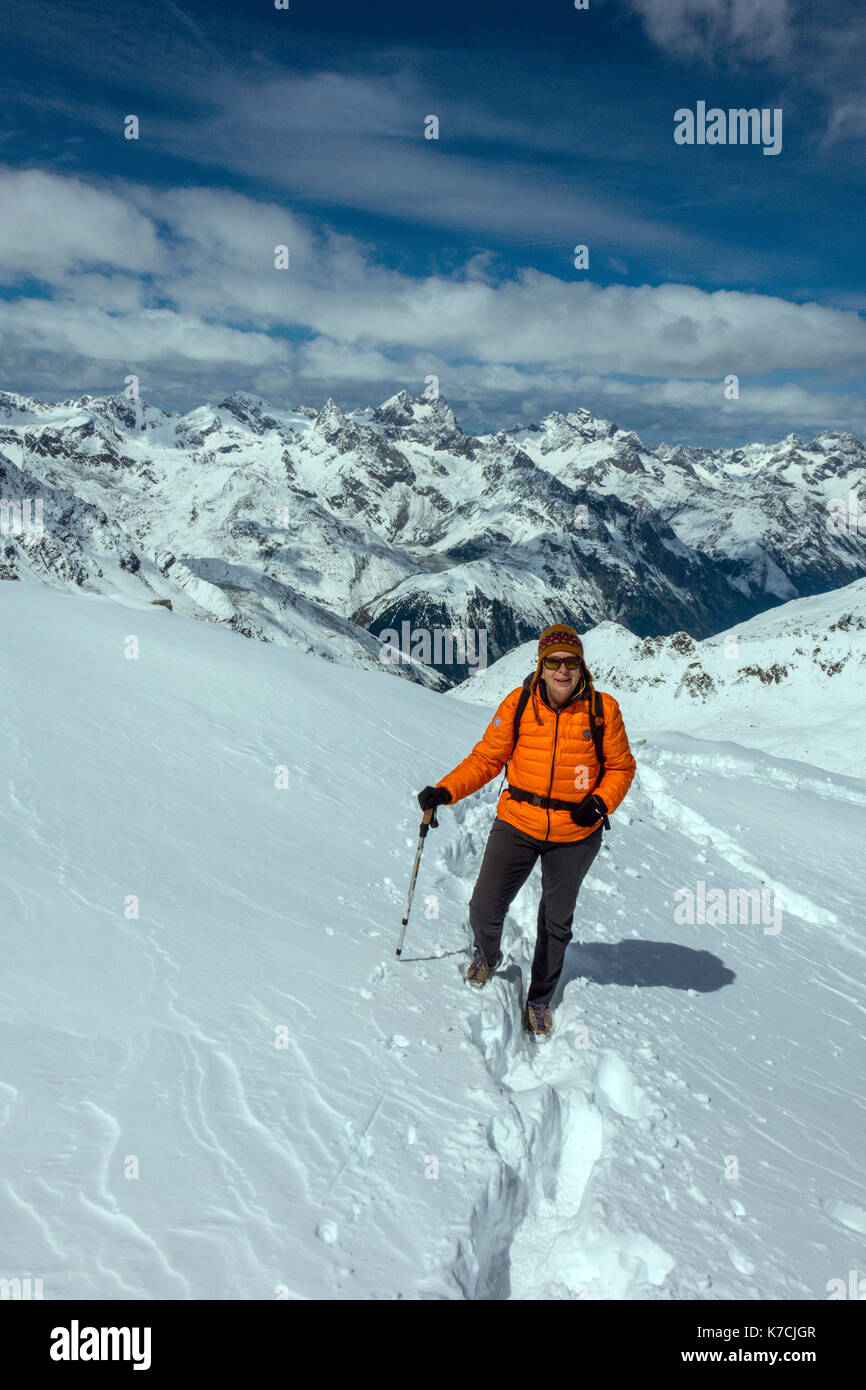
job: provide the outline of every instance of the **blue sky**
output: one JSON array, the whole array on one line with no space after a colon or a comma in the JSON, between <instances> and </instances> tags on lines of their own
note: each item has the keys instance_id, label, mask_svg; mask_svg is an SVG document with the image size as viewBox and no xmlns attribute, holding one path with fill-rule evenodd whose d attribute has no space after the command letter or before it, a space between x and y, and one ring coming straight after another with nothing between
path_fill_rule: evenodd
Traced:
<instances>
[{"instance_id":1,"label":"blue sky","mask_svg":"<svg viewBox=\"0 0 866 1390\"><path fill-rule=\"evenodd\" d=\"M866 433L866 304L861 269L866 101L861 76L866 56L866 10L845 0L826 8L795 0L588 0L539 0L530 6L442 1L433 6L291 0L291 7L154 0L61 6L30 0L25 8L4 3L0 153L0 387L50 398L120 391L128 373L139 375L143 396L165 408L184 409L242 388L278 404L375 404L403 386L418 395L433 375L465 428L498 429L583 405L647 439L728 445L832 429ZM760 145L675 143L675 111L706 107L782 110L782 150L766 156ZM124 118L138 116L139 139L124 139ZM276 245L290 247L289 269L274 266ZM587 270L572 264L578 243L590 249ZM728 374L739 379L739 399L724 398ZM439 139L424 138L429 115L439 118Z\"/></svg>"}]
</instances>

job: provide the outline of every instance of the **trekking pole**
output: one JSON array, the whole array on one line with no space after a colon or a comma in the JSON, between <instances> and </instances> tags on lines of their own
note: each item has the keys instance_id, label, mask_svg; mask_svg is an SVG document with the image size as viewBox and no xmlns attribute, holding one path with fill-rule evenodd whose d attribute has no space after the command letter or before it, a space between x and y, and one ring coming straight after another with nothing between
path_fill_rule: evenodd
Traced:
<instances>
[{"instance_id":1,"label":"trekking pole","mask_svg":"<svg viewBox=\"0 0 866 1390\"><path fill-rule=\"evenodd\" d=\"M411 878L405 915L402 920L402 927L396 953L399 958L401 953L410 911L419 866L425 838L431 825L435 828L439 824L435 816L435 808L431 808L424 813L420 827L419 840Z\"/></svg>"}]
</instances>

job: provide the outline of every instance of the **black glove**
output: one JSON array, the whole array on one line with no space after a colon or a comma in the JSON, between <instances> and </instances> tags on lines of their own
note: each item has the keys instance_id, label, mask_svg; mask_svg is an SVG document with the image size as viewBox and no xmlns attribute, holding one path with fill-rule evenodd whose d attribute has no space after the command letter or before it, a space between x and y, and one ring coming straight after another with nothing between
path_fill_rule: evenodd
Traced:
<instances>
[{"instance_id":1,"label":"black glove","mask_svg":"<svg viewBox=\"0 0 866 1390\"><path fill-rule=\"evenodd\" d=\"M607 808L602 799L594 793L584 799L578 806L571 811L571 817L575 824L582 827L592 827L599 819L603 820L605 827L609 829L609 824Z\"/></svg>"},{"instance_id":2,"label":"black glove","mask_svg":"<svg viewBox=\"0 0 866 1390\"><path fill-rule=\"evenodd\" d=\"M451 801L451 793L447 788L436 786L427 786L419 793L417 798L422 810L426 811Z\"/></svg>"}]
</instances>

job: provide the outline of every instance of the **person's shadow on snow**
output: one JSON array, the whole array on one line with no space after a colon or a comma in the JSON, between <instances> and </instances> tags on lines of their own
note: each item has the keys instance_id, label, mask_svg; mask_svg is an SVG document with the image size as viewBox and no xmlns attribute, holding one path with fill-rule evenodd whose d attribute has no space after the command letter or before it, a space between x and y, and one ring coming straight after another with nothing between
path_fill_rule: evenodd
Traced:
<instances>
[{"instance_id":1,"label":"person's shadow on snow","mask_svg":"<svg viewBox=\"0 0 866 1390\"><path fill-rule=\"evenodd\" d=\"M559 986L562 990L570 980L581 978L603 985L614 984L630 987L664 987L702 992L711 992L731 984L736 974L726 967L719 958L708 951L694 949L674 943L630 939L614 943L572 942L567 949Z\"/></svg>"}]
</instances>

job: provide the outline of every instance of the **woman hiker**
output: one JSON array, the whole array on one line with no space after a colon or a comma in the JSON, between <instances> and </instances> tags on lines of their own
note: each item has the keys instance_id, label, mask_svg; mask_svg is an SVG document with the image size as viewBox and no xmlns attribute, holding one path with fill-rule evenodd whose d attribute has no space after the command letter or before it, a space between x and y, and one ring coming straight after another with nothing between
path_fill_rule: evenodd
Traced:
<instances>
[{"instance_id":1,"label":"woman hiker","mask_svg":"<svg viewBox=\"0 0 866 1390\"><path fill-rule=\"evenodd\" d=\"M602 823L609 829L608 815L625 798L636 768L617 701L607 693L595 691L576 630L557 623L540 634L536 672L505 697L479 743L453 771L417 795L423 810L458 801L481 788L508 765L508 783L501 796L469 907L475 950L465 978L471 984L482 988L501 961L500 942L506 913L540 855L542 882L535 947L524 1024L535 1035L552 1032L550 1004L562 970L579 888L602 843Z\"/></svg>"}]
</instances>

